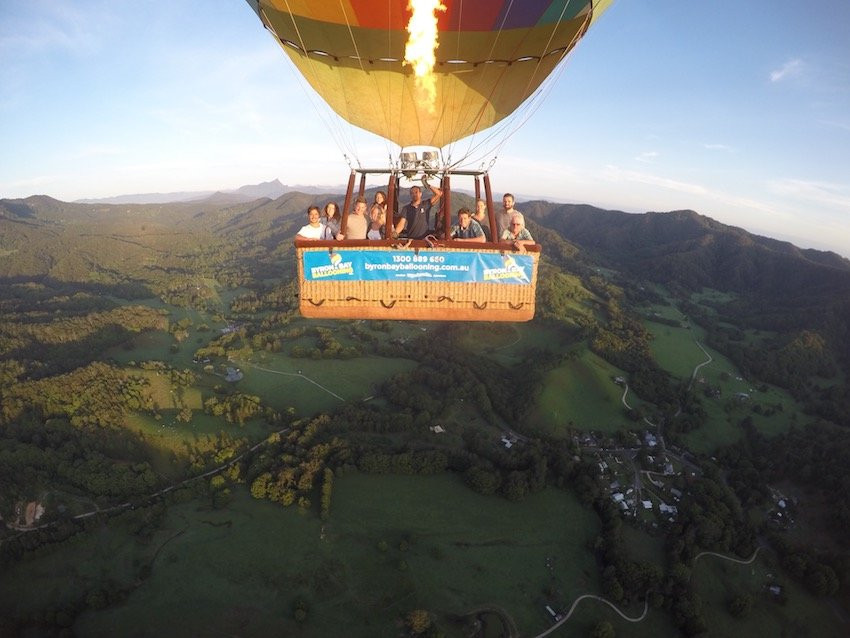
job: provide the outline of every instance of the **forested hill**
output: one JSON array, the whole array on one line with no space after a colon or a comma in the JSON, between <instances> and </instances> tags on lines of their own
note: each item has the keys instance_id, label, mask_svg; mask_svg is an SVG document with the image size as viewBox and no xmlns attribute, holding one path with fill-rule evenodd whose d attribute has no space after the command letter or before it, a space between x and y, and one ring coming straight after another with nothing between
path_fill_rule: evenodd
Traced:
<instances>
[{"instance_id":1,"label":"forested hill","mask_svg":"<svg viewBox=\"0 0 850 638\"><path fill-rule=\"evenodd\" d=\"M798 248L790 243L752 234L740 228L726 225L689 210L663 213L632 214L579 205L554 205L543 202L530 202L523 207L531 217L558 231L566 238L614 265L652 280L679 285L692 290L705 286L717 289L760 295L789 294L793 296L803 293L808 297L820 294L833 295L838 291L850 292L850 261L832 252Z\"/></svg>"},{"instance_id":2,"label":"forested hill","mask_svg":"<svg viewBox=\"0 0 850 638\"><path fill-rule=\"evenodd\" d=\"M709 343L731 357L742 371L792 389L816 412L837 422L847 423L846 410L850 409L841 387L822 391L810 388L808 379L838 366L850 375L850 261L834 253L801 249L789 243L752 234L740 228L729 226L691 211L633 214L578 205L556 205L545 202L528 202L521 205L529 218L554 230L581 250L584 260L608 265L633 282L642 280L662 283L681 300L681 308L706 327ZM705 288L731 293L727 301L716 300L713 316L700 316L701 310L687 299ZM773 335L745 344L743 334L751 327Z\"/></svg>"}]
</instances>

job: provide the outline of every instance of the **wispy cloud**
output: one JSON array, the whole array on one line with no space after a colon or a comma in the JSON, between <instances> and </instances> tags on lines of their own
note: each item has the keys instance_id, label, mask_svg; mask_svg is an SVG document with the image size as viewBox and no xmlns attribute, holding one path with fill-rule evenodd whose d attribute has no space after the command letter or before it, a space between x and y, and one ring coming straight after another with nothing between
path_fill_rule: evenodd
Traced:
<instances>
[{"instance_id":1,"label":"wispy cloud","mask_svg":"<svg viewBox=\"0 0 850 638\"><path fill-rule=\"evenodd\" d=\"M68 159L70 160L89 159L97 157L109 157L121 155L125 150L115 145L95 144L85 146L72 153Z\"/></svg>"},{"instance_id":2,"label":"wispy cloud","mask_svg":"<svg viewBox=\"0 0 850 638\"><path fill-rule=\"evenodd\" d=\"M58 178L53 175L37 175L26 179L14 180L6 182L0 183L0 197L15 197L24 196L47 189L43 189L44 186L53 184Z\"/></svg>"},{"instance_id":3,"label":"wispy cloud","mask_svg":"<svg viewBox=\"0 0 850 638\"><path fill-rule=\"evenodd\" d=\"M771 190L785 197L791 197L814 204L839 209L850 213L850 189L847 185L796 179L785 179L783 180L775 180L769 183Z\"/></svg>"},{"instance_id":4,"label":"wispy cloud","mask_svg":"<svg viewBox=\"0 0 850 638\"><path fill-rule=\"evenodd\" d=\"M56 50L81 54L89 53L97 49L100 39L99 35L108 31L113 20L104 8L90 6L86 9L81 9L69 3L59 3L34 0L26 12L5 11L0 28L0 52L14 52L15 58Z\"/></svg>"},{"instance_id":5,"label":"wispy cloud","mask_svg":"<svg viewBox=\"0 0 850 638\"><path fill-rule=\"evenodd\" d=\"M646 151L648 152L643 152L634 158L637 161L645 163L652 163L659 155L659 153L655 151Z\"/></svg>"},{"instance_id":6,"label":"wispy cloud","mask_svg":"<svg viewBox=\"0 0 850 638\"><path fill-rule=\"evenodd\" d=\"M820 120L819 123L823 125L828 127L837 128L843 131L850 132L850 123L838 121Z\"/></svg>"},{"instance_id":7,"label":"wispy cloud","mask_svg":"<svg viewBox=\"0 0 850 638\"><path fill-rule=\"evenodd\" d=\"M769 76L770 77L770 81L774 83L797 77L803 72L804 64L802 60L798 58L795 58L788 61L779 68L772 71Z\"/></svg>"},{"instance_id":8,"label":"wispy cloud","mask_svg":"<svg viewBox=\"0 0 850 638\"><path fill-rule=\"evenodd\" d=\"M724 144L716 143L707 143L703 145L705 149L715 151L729 152L730 153L735 152L735 149L732 147Z\"/></svg>"},{"instance_id":9,"label":"wispy cloud","mask_svg":"<svg viewBox=\"0 0 850 638\"><path fill-rule=\"evenodd\" d=\"M612 165L605 166L604 177L612 181L629 181L695 195L705 195L708 191L701 185L684 182L648 173L637 171L624 170Z\"/></svg>"},{"instance_id":10,"label":"wispy cloud","mask_svg":"<svg viewBox=\"0 0 850 638\"><path fill-rule=\"evenodd\" d=\"M708 202L718 203L733 209L746 209L752 211L767 214L775 218L784 216L775 207L759 200L709 188L697 183L686 182L659 175L645 172L624 170L614 166L610 165L605 167L602 176L609 181L622 182L631 182L664 189L688 195L694 197L690 205L696 208L701 208Z\"/></svg>"}]
</instances>

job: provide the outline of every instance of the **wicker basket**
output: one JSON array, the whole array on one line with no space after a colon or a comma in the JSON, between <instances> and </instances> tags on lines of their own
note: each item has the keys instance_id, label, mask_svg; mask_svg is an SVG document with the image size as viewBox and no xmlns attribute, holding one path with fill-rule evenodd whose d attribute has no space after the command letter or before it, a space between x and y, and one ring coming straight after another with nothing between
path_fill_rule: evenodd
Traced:
<instances>
[{"instance_id":1,"label":"wicker basket","mask_svg":"<svg viewBox=\"0 0 850 638\"><path fill-rule=\"evenodd\" d=\"M527 321L533 318L535 309L535 297L539 250L536 246L526 254L533 259L532 272L528 283L510 285L488 282L462 282L415 280L391 281L340 281L312 280L305 277L304 266L304 255L313 251L331 252L336 248L352 249L351 245L335 243L298 241L296 245L300 296L300 311L304 317L314 318L439 320L488 321ZM489 243L490 248L427 247L429 252L452 252L473 250L478 253L504 255L504 251ZM355 246L358 252L377 252L396 251L400 250L389 245L362 244Z\"/></svg>"}]
</instances>

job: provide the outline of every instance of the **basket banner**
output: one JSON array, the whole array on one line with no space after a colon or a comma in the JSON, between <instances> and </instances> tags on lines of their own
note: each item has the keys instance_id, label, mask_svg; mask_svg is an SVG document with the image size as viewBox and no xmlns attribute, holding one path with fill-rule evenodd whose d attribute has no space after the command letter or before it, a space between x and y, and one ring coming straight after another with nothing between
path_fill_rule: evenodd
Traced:
<instances>
[{"instance_id":1,"label":"basket banner","mask_svg":"<svg viewBox=\"0 0 850 638\"><path fill-rule=\"evenodd\" d=\"M404 250L372 250L360 248L351 250L307 250L303 252L303 271L305 281L436 281L467 283L487 283L509 285L530 285L533 271L533 257L529 255L469 250L456 251Z\"/></svg>"}]
</instances>

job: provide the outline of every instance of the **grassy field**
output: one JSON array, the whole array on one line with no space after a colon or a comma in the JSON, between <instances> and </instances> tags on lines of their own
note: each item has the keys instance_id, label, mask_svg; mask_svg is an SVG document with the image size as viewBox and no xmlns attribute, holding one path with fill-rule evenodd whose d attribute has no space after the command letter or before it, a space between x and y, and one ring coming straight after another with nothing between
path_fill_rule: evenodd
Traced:
<instances>
[{"instance_id":1,"label":"grassy field","mask_svg":"<svg viewBox=\"0 0 850 638\"><path fill-rule=\"evenodd\" d=\"M622 402L623 388L612 381L617 376L625 376L622 371L614 367L587 349L582 349L576 358L568 360L548 374L537 405L528 421L529 426L555 436L563 436L566 432L565 428L571 424L579 429L612 432L629 425ZM632 406L640 402L630 393L629 401Z\"/></svg>"},{"instance_id":2,"label":"grassy field","mask_svg":"<svg viewBox=\"0 0 850 638\"><path fill-rule=\"evenodd\" d=\"M666 555L664 547L664 539L660 536L651 536L646 532L634 527L631 525L623 525L622 528L625 544L629 552L630 556L636 560L644 561L663 566L666 560Z\"/></svg>"},{"instance_id":3,"label":"grassy field","mask_svg":"<svg viewBox=\"0 0 850 638\"><path fill-rule=\"evenodd\" d=\"M401 358L362 357L348 360L328 360L294 359L281 355L263 353L254 357L252 363L240 362L244 377L237 385L240 391L261 396L265 403L280 411L293 406L298 414L304 416L335 408L343 401L364 399L374 394L376 386L398 372L408 371L417 365L413 361Z\"/></svg>"},{"instance_id":4,"label":"grassy field","mask_svg":"<svg viewBox=\"0 0 850 638\"><path fill-rule=\"evenodd\" d=\"M739 296L734 292L725 292L708 288L704 288L701 292L691 294L690 299L693 303L704 306L709 313L716 314L712 306L725 304L735 300Z\"/></svg>"},{"instance_id":5,"label":"grassy field","mask_svg":"<svg viewBox=\"0 0 850 638\"><path fill-rule=\"evenodd\" d=\"M676 327L648 320L644 320L644 325L653 337L650 346L651 353L658 364L678 379L690 379L695 366L706 360L706 356L696 342L702 338L703 332L697 327Z\"/></svg>"},{"instance_id":6,"label":"grassy field","mask_svg":"<svg viewBox=\"0 0 850 638\"><path fill-rule=\"evenodd\" d=\"M464 348L474 353L489 357L506 365L511 365L523 360L531 349L561 352L568 350L571 345L568 334L554 326L529 322L525 323L506 324L496 323L467 323L467 332L461 342Z\"/></svg>"},{"instance_id":7,"label":"grassy field","mask_svg":"<svg viewBox=\"0 0 850 638\"><path fill-rule=\"evenodd\" d=\"M751 565L741 565L710 556L702 557L692 571L695 588L703 603L703 607L711 612L705 614L709 631L704 635L714 638L733 636L759 636L765 638L791 636L802 638L838 638L847 634L826 601L816 599L792 581L784 578L781 572L771 559L761 554ZM736 618L727 611L726 606L731 597L742 594L750 596L753 602L752 610L743 618ZM780 582L787 597L787 603L782 604L769 593L767 585Z\"/></svg>"},{"instance_id":8,"label":"grassy field","mask_svg":"<svg viewBox=\"0 0 850 638\"><path fill-rule=\"evenodd\" d=\"M182 403L194 411L203 409L201 391L196 387L175 387L167 374L153 370L141 370L133 368L127 371L148 380L149 386L147 392L152 399L157 410L169 410L178 409L176 402L178 394L181 398Z\"/></svg>"},{"instance_id":9,"label":"grassy field","mask_svg":"<svg viewBox=\"0 0 850 638\"><path fill-rule=\"evenodd\" d=\"M168 361L173 359L173 354L169 350L174 341L173 336L169 333L162 331L150 331L134 336L128 344L107 350L104 354L104 358L114 360L121 364L126 364L131 361L146 361L151 360Z\"/></svg>"},{"instance_id":10,"label":"grassy field","mask_svg":"<svg viewBox=\"0 0 850 638\"><path fill-rule=\"evenodd\" d=\"M653 638L672 637L680 635L670 619L669 615L662 611L651 609L643 620L635 623L626 621L605 604L595 600L583 600L576 609L572 617L563 627L553 634L553 638L586 638L591 635L594 628L600 621L608 621L613 627L615 631L615 636L629 638ZM632 618L638 617L643 613L644 605L641 601L621 610Z\"/></svg>"},{"instance_id":11,"label":"grassy field","mask_svg":"<svg viewBox=\"0 0 850 638\"><path fill-rule=\"evenodd\" d=\"M651 350L657 362L675 377L689 381L693 379L692 389L700 396L707 415L707 422L704 426L685 435L685 441L688 448L696 452L711 453L718 447L735 443L741 436L740 421L749 416L758 429L768 435L783 432L803 417L801 407L786 391L759 383L757 388L741 376L735 365L723 355L705 344L703 330L698 326L684 327L685 318L673 306L653 305L647 312L684 322L682 327L675 327L647 319L644 323L653 336ZM705 397L703 391L707 386L720 389L720 397ZM706 351L711 358L711 362L699 367L694 377L694 368L708 360ZM740 392L747 394L751 398L743 400L737 398ZM762 414L753 411L754 405L761 405ZM722 297L705 293L711 299Z\"/></svg>"},{"instance_id":12,"label":"grassy field","mask_svg":"<svg viewBox=\"0 0 850 638\"><path fill-rule=\"evenodd\" d=\"M242 489L226 509L212 510L192 502L170 508L164 528L148 543L123 538L121 530L104 529L43 553L0 578L28 580L18 610L72 598L77 590L96 586L101 575L121 583L131 582L139 566L153 560L150 576L120 605L84 614L74 626L75 636L125 635L203 635L398 636L397 619L412 609L425 608L437 615L464 614L482 606L494 605L508 611L524 636L538 632L550 625L544 605L562 606L583 592L596 591L595 565L585 543L596 533L596 517L563 491L547 490L519 503L474 494L451 476L409 477L351 475L336 481L331 519L323 525L315 515L252 500ZM299 629L291 617L295 600L306 601L308 621ZM556 599L542 593L548 588L557 590Z\"/></svg>"},{"instance_id":13,"label":"grassy field","mask_svg":"<svg viewBox=\"0 0 850 638\"><path fill-rule=\"evenodd\" d=\"M160 449L182 454L199 439L216 436L219 432L226 431L235 438L246 438L250 441L257 441L268 435L273 429L260 419L249 420L244 426L226 423L222 417L215 417L202 413L194 414L191 423L183 423L176 421L174 413L164 412L160 421L149 415L130 414L123 425L134 432L141 432L144 436L145 441Z\"/></svg>"}]
</instances>

